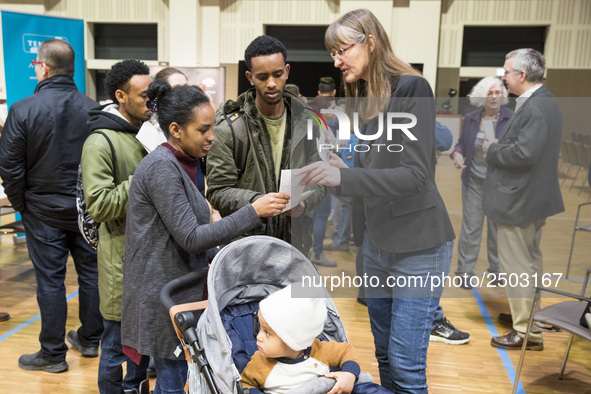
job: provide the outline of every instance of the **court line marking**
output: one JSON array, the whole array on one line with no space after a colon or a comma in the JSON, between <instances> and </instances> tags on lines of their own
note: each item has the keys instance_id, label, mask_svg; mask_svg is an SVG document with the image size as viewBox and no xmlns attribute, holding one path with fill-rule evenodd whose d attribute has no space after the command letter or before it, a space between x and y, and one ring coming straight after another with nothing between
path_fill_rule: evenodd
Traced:
<instances>
[{"instance_id":1,"label":"court line marking","mask_svg":"<svg viewBox=\"0 0 591 394\"><path fill-rule=\"evenodd\" d=\"M39 312L38 314L30 318L26 321L17 326L1 336L0 337L0 343L9 338L20 331L39 319L40 319L41 316ZM77 290L72 293L66 297L66 302L70 301L74 297L78 296L79 290Z\"/></svg>"}]
</instances>

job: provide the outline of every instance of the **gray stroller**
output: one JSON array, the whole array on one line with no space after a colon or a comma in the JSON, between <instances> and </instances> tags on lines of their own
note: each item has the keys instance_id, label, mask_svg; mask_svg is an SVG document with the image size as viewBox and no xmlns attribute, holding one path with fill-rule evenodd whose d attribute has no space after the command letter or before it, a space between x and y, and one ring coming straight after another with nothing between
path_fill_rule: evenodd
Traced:
<instances>
[{"instance_id":1,"label":"gray stroller","mask_svg":"<svg viewBox=\"0 0 591 394\"><path fill-rule=\"evenodd\" d=\"M181 287L203 278L205 272L191 273L166 285L161 292L161 299L169 310L189 363L189 393L244 393L241 382L240 373L256 349L256 335L258 331L254 317L258 311L258 302L270 294L294 282L302 282L303 277L317 278L315 283L319 283L319 275L313 264L301 253L286 242L267 236L251 236L234 242L223 248L215 257L207 275L208 298L207 307L199 318L193 311L203 309L204 303L173 305L170 294ZM347 341L345 330L332 299L326 297L327 317L323 333L326 340ZM321 377L289 393L327 393L334 384L335 380ZM372 382L371 374L361 373L359 382ZM197 331L195 336L194 323L198 318Z\"/></svg>"}]
</instances>

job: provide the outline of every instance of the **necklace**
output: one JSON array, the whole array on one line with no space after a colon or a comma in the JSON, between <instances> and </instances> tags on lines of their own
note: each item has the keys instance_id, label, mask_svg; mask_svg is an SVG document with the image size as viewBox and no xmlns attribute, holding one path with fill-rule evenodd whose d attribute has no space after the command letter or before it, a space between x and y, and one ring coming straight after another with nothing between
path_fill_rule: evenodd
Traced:
<instances>
[{"instance_id":1,"label":"necklace","mask_svg":"<svg viewBox=\"0 0 591 394\"><path fill-rule=\"evenodd\" d=\"M492 115L488 115L484 114L483 115L482 119L491 119L495 121L498 120L500 112L500 111Z\"/></svg>"},{"instance_id":2,"label":"necklace","mask_svg":"<svg viewBox=\"0 0 591 394\"><path fill-rule=\"evenodd\" d=\"M499 118L500 112L501 111L497 112L493 115L487 115L483 114L482 119L483 120L492 120L493 124L496 124Z\"/></svg>"}]
</instances>

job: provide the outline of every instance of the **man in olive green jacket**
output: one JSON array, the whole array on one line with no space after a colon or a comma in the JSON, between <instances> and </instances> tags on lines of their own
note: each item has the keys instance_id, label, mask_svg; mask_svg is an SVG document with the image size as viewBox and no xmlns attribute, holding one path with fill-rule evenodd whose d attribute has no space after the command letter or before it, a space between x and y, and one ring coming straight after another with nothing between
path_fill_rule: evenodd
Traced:
<instances>
[{"instance_id":1,"label":"man in olive green jacket","mask_svg":"<svg viewBox=\"0 0 591 394\"><path fill-rule=\"evenodd\" d=\"M207 199L225 217L269 192L279 192L280 170L300 168L309 163L320 160L316 145L316 139L307 137L307 116L304 112L304 104L293 95L283 89L291 67L286 62L286 50L281 42L269 36L260 36L253 41L245 51L245 61L249 70L245 73L254 88L240 95L236 101L229 100L218 111L214 130L215 140L207 157ZM253 233L270 235L291 243L306 255L312 243L310 211L324 198L325 192L323 186L314 186L312 195L286 213L272 218L262 219L261 226ZM236 121L239 117L244 120L244 126L247 139L241 148L235 145L235 139L240 137L236 128L240 127Z\"/></svg>"},{"instance_id":2,"label":"man in olive green jacket","mask_svg":"<svg viewBox=\"0 0 591 394\"><path fill-rule=\"evenodd\" d=\"M127 205L130 185L133 173L139 163L147 153L140 142L136 139L136 135L144 122L150 119L151 113L146 106L147 99L146 91L152 80L147 65L136 60L125 60L114 65L107 75L105 83L109 96L116 104L109 104L90 111L89 125L92 133L85 142L82 154L81 163L85 199L88 212L95 221L101 223L99 230L99 241L97 251L99 279L100 310L103 317L104 331L101 343L101 355L98 378L99 389L100 393L129 392L146 392L148 387L146 378L147 358L137 365L123 353L121 342L121 307L123 287L123 267ZM127 371L124 381L122 377L122 362L127 362Z\"/></svg>"}]
</instances>

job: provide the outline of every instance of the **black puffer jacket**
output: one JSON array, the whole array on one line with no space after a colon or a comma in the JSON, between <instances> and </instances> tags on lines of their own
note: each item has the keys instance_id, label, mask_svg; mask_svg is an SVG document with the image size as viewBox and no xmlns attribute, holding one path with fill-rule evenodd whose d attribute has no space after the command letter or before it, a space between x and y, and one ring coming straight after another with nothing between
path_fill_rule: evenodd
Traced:
<instances>
[{"instance_id":1,"label":"black puffer jacket","mask_svg":"<svg viewBox=\"0 0 591 394\"><path fill-rule=\"evenodd\" d=\"M41 81L37 86L34 94L12 105L9 112L0 140L0 173L6 193L14 209L18 211L27 211L50 226L78 232L75 202L77 172L84 142L90 132L87 123L89 118L88 111L97 106L96 102L79 92L72 78L64 76L54 76Z\"/></svg>"}]
</instances>

